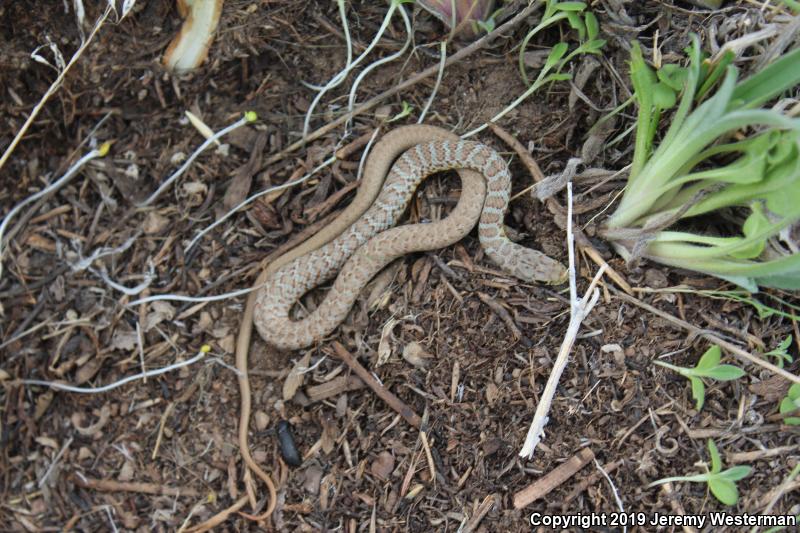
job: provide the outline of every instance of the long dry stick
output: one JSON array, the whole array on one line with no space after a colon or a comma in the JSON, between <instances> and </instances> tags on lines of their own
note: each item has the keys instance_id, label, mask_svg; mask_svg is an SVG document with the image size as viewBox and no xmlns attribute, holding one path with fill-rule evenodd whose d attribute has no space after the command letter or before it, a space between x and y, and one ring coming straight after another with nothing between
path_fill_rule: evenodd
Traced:
<instances>
[{"instance_id":1,"label":"long dry stick","mask_svg":"<svg viewBox=\"0 0 800 533\"><path fill-rule=\"evenodd\" d=\"M394 87L372 98L356 108L351 112L345 114L311 133L265 161L262 168L281 160L290 153L301 148L307 143L317 139L340 126L356 116L373 108L386 99L414 85L427 78L437 74L441 68L438 63L422 71ZM502 34L516 27L539 7L540 2L531 0L525 8L512 18L491 32L447 58L444 64L445 68L471 55L489 44Z\"/></svg>"}]
</instances>

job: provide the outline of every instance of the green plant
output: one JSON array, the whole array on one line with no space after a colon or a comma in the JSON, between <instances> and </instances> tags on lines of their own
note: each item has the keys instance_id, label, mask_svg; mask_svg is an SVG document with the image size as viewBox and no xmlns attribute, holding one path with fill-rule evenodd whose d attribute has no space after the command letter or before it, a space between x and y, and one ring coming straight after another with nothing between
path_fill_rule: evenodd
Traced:
<instances>
[{"instance_id":1,"label":"green plant","mask_svg":"<svg viewBox=\"0 0 800 533\"><path fill-rule=\"evenodd\" d=\"M691 368L682 367L659 361L654 361L654 363L677 372L688 379L691 384L692 396L696 401L696 408L699 412L704 405L705 393L705 388L702 378L708 378L720 381L728 381L735 380L746 374L741 368L732 365L720 364L721 354L721 349L715 345L710 348L703 354L695 367Z\"/></svg>"},{"instance_id":2,"label":"green plant","mask_svg":"<svg viewBox=\"0 0 800 533\"><path fill-rule=\"evenodd\" d=\"M800 384L794 383L789 389L786 397L783 398L779 406L779 413L782 414L795 411L800 408ZM785 417L783 421L786 425L800 425L800 417Z\"/></svg>"},{"instance_id":3,"label":"green plant","mask_svg":"<svg viewBox=\"0 0 800 533\"><path fill-rule=\"evenodd\" d=\"M731 281L753 293L761 286L800 289L800 254L774 256L767 253L767 242L783 229L800 220L800 120L787 117L781 111L759 107L800 82L800 49L794 50L745 80L737 82L737 69L730 64L732 57L724 54L717 63L702 60L699 41L693 35L688 68L665 65L656 73L645 62L638 44L634 43L631 54L631 77L638 109L633 161L627 185L617 209L608 219L604 234L623 257L629 259L643 256L665 264L702 272ZM731 219L736 229L729 237L688 231L663 231L679 221L727 208L739 208L748 214ZM678 104L668 130L655 148L655 139L662 113ZM681 86L682 94L679 104L676 97Z\"/></svg>"},{"instance_id":4,"label":"green plant","mask_svg":"<svg viewBox=\"0 0 800 533\"><path fill-rule=\"evenodd\" d=\"M776 363L780 368L784 367L785 362L792 363L793 359L791 355L789 355L787 351L793 340L792 335L789 335L774 349L768 352L764 353L764 355L776 358Z\"/></svg>"},{"instance_id":5,"label":"green plant","mask_svg":"<svg viewBox=\"0 0 800 533\"><path fill-rule=\"evenodd\" d=\"M708 473L689 476L680 476L661 479L652 483L647 487L652 487L661 484L678 481L695 482L703 482L707 484L712 494L723 504L730 506L737 504L739 494L736 482L751 474L752 467L745 465L735 466L723 471L721 457L713 439L708 439L708 446L711 463L711 469Z\"/></svg>"},{"instance_id":6,"label":"green plant","mask_svg":"<svg viewBox=\"0 0 800 533\"><path fill-rule=\"evenodd\" d=\"M587 6L581 2L562 2L558 3L547 1L542 22L531 31L522 42L520 54L520 65L521 73L528 87L523 93L501 111L491 118L489 122L496 122L516 107L536 91L545 85L557 81L571 80L571 75L561 72L572 59L583 54L598 54L605 44L604 40L598 38L599 27L594 16L590 13L581 13ZM570 52L568 43L562 41L553 46L548 55L535 80L531 83L527 77L522 60L522 55L530 37L544 27L564 19L575 20L572 16L568 17L565 13L572 13L577 17L580 12L584 18L580 21L578 33L581 43ZM488 127L488 122L464 134L461 138L468 138ZM560 14L552 15L554 9Z\"/></svg>"},{"instance_id":7,"label":"green plant","mask_svg":"<svg viewBox=\"0 0 800 533\"><path fill-rule=\"evenodd\" d=\"M401 103L402 108L400 112L393 117L387 120L387 123L390 123L408 116L411 114L414 108L406 101L404 99Z\"/></svg>"},{"instance_id":8,"label":"green plant","mask_svg":"<svg viewBox=\"0 0 800 533\"><path fill-rule=\"evenodd\" d=\"M546 0L544 13L539 24L530 30L523 39L520 48L518 60L520 73L527 87L532 84L527 74L524 61L524 54L531 39L542 30L563 20L567 21L571 27L578 32L579 40L585 44L586 50L582 53L594 53L604 46L605 41L597 39L599 32L599 25L596 18L591 11L586 11L587 5L583 2Z\"/></svg>"}]
</instances>

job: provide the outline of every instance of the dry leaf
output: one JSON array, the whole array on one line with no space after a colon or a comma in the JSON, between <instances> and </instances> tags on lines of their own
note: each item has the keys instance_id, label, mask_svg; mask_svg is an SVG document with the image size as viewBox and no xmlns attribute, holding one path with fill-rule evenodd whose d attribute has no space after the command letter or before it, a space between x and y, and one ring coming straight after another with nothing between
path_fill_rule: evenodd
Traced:
<instances>
[{"instance_id":1,"label":"dry leaf","mask_svg":"<svg viewBox=\"0 0 800 533\"><path fill-rule=\"evenodd\" d=\"M167 302L163 301L156 301L151 303L152 311L145 317L144 331L148 331L165 320L172 319L175 314L175 308Z\"/></svg>"},{"instance_id":2,"label":"dry leaf","mask_svg":"<svg viewBox=\"0 0 800 533\"><path fill-rule=\"evenodd\" d=\"M117 329L112 336L111 342L111 346L116 349L124 351L132 351L138 344L138 336L137 331Z\"/></svg>"},{"instance_id":3,"label":"dry leaf","mask_svg":"<svg viewBox=\"0 0 800 533\"><path fill-rule=\"evenodd\" d=\"M256 429L259 431L264 431L268 426L270 421L270 417L263 411L257 410L254 415Z\"/></svg>"},{"instance_id":4,"label":"dry leaf","mask_svg":"<svg viewBox=\"0 0 800 533\"><path fill-rule=\"evenodd\" d=\"M283 386L283 400L286 401L290 400L295 394L298 388L303 384L305 372L308 368L311 355L310 351L295 364L295 365L291 370L285 380Z\"/></svg>"},{"instance_id":5,"label":"dry leaf","mask_svg":"<svg viewBox=\"0 0 800 533\"><path fill-rule=\"evenodd\" d=\"M376 368L387 362L391 354L391 348L390 343L392 336L392 332L394 328L400 321L392 317L383 326L377 352L377 361L375 365Z\"/></svg>"},{"instance_id":6,"label":"dry leaf","mask_svg":"<svg viewBox=\"0 0 800 533\"><path fill-rule=\"evenodd\" d=\"M142 225L142 228L145 234L152 235L160 233L163 230L170 224L170 220L154 211L150 211L147 215Z\"/></svg>"},{"instance_id":7,"label":"dry leaf","mask_svg":"<svg viewBox=\"0 0 800 533\"><path fill-rule=\"evenodd\" d=\"M387 480L394 468L394 457L390 452L386 451L380 453L376 459L372 463L370 469L372 475L382 480Z\"/></svg>"},{"instance_id":8,"label":"dry leaf","mask_svg":"<svg viewBox=\"0 0 800 533\"><path fill-rule=\"evenodd\" d=\"M416 367L424 368L428 363L427 359L431 357L419 343L415 341L412 341L404 347L402 355L405 360Z\"/></svg>"},{"instance_id":9,"label":"dry leaf","mask_svg":"<svg viewBox=\"0 0 800 533\"><path fill-rule=\"evenodd\" d=\"M487 383L486 392L486 399L489 404L493 404L497 398L499 394L499 390L497 386L491 381Z\"/></svg>"}]
</instances>

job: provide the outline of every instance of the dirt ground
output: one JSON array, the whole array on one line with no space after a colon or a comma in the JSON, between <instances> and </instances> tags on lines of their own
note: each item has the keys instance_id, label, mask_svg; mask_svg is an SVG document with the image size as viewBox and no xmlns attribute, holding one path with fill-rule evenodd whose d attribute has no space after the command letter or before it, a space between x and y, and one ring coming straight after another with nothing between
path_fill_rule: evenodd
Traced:
<instances>
[{"instance_id":1,"label":"dirt ground","mask_svg":"<svg viewBox=\"0 0 800 533\"><path fill-rule=\"evenodd\" d=\"M208 296L249 288L266 258L282 251L305 229L333 217L352 197L361 148L301 185L261 198L214 228L189 252L189 241L247 194L299 177L331 155L345 132L342 126L270 163L271 158L299 139L314 90L343 67L346 52L335 2L227 0L207 63L194 73L176 77L160 66L161 55L181 23L173 2L139 0L124 21L106 20L0 172L0 212L4 212L64 173L96 141L112 141L110 154L89 164L69 184L25 209L10 224L0 283L0 531L172 531L200 524L248 495L237 436L240 395L232 357L245 296L200 304L174 301L127 306L142 295ZM624 299L608 277L601 285L601 299L584 324L557 390L544 440L530 461L517 456L569 322L568 287L526 284L500 273L482 253L475 231L453 247L401 259L367 287L348 318L327 341L305 351L276 353L255 337L250 356L254 414L250 426L251 453L278 485L277 507L267 523L234 512L215 529L221 531L517 531L530 530L529 513L568 514L624 511L671 515L710 513L798 515L800 506L796 482L776 493L800 458L800 432L774 416L790 383L754 365L742 365L748 375L734 382L708 382L704 409L697 413L688 380L652 363L655 359L692 367L710 343ZM649 59L655 42L665 62L680 61L691 31L700 34L707 50L775 22L776 8L753 1L729 2L717 12L679 1L621 2L591 2L607 44L601 56L576 60L570 70L590 72L582 81L556 83L535 94L498 123L533 154L544 174L560 173L572 157L583 157L585 167L616 171L630 163L635 112L628 106L598 138L587 135L595 122L630 97L627 61L632 38L640 40ZM777 314L761 317L753 305L703 292L734 288L719 280L646 262L628 266L594 235L624 182L624 172L609 180L577 179L574 218L609 264L634 288L634 298L757 354L798 333L796 323ZM79 27L71 3L22 1L0 3L0 146L4 150L58 73L30 56L33 50L54 64L51 42L68 62L107 3L86 1L86 23ZM463 133L487 121L523 91L515 48L542 13L537 11L514 31L447 69L425 122ZM505 221L525 243L567 263L564 233L552 213L526 191L533 179L510 147L488 130L477 136L510 160L517 194ZM357 92L361 103L438 62L438 45L448 31L428 13L405 3L413 22L415 51L367 76ZM725 465L749 464L753 473L738 483L740 498L734 508L721 505L700 482L647 487L659 478L705 472L708 437L715 438ZM416 121L434 87L435 75L356 117L345 144L362 135ZM205 151L152 206L136 208L204 139L184 116L188 109L217 131L252 109L260 120L220 139L226 145ZM424 421L422 434L360 382L331 348L337 340ZM207 344L214 358L98 394L78 394L18 383L16 379L41 379L93 388L193 357ZM458 180L448 176L428 180L406 218L417 221L443 217L458 196ZM370 43L388 9L384 2L353 1L347 7L355 54ZM584 450L597 460L556 483L549 494L518 510L513 496ZM312 132L345 113L351 78L326 96L311 121ZM278 426L287 420L303 464L288 467L279 447ZM530 59L573 33L567 26L542 32L530 42ZM396 16L372 58L399 51L406 34ZM239 510L249 516L261 514L269 503L265 485L251 481L252 499ZM598 266L579 253L578 292L584 292ZM794 295L768 290L758 300L785 312ZM143 293L129 297L103 280L103 276L129 288L150 281ZM124 249L81 266L77 263L103 247ZM744 72L761 48L754 46L737 63ZM349 386L325 397L319 385L345 382ZM298 362L312 368L299 378L286 379ZM304 302L313 308L325 291L315 291ZM407 103L412 114L388 123ZM455 41L450 54L469 43Z\"/></svg>"}]
</instances>

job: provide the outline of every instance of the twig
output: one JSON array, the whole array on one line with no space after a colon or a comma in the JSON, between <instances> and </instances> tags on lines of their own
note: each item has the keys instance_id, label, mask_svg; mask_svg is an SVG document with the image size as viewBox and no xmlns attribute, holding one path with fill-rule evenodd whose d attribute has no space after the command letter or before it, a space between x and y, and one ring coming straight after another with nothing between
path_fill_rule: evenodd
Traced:
<instances>
[{"instance_id":1,"label":"twig","mask_svg":"<svg viewBox=\"0 0 800 533\"><path fill-rule=\"evenodd\" d=\"M417 429L421 429L421 418L408 406L387 389L365 368L359 363L355 359L345 348L340 342L334 341L332 345L337 356L344 362L384 401L393 409L401 415L406 421Z\"/></svg>"},{"instance_id":2,"label":"twig","mask_svg":"<svg viewBox=\"0 0 800 533\"><path fill-rule=\"evenodd\" d=\"M515 509L520 509L543 497L563 483L579 471L595 457L593 451L589 448L583 448L579 452L544 476L524 489L514 494L513 503Z\"/></svg>"},{"instance_id":3,"label":"twig","mask_svg":"<svg viewBox=\"0 0 800 533\"><path fill-rule=\"evenodd\" d=\"M134 482L122 482L110 479L100 479L88 478L77 473L74 478L77 484L86 488L111 492L129 492L177 497L185 496L188 497L197 497L199 494L196 489L190 488L172 487L154 483Z\"/></svg>"},{"instance_id":4,"label":"twig","mask_svg":"<svg viewBox=\"0 0 800 533\"><path fill-rule=\"evenodd\" d=\"M671 324L687 330L693 336L698 336L703 338L714 344L718 345L735 356L740 360L758 365L775 373L795 383L800 383L800 377L793 374L721 338L713 332L700 328L617 290L612 287L608 287L612 292L623 300L648 311L662 318Z\"/></svg>"},{"instance_id":5,"label":"twig","mask_svg":"<svg viewBox=\"0 0 800 533\"><path fill-rule=\"evenodd\" d=\"M189 360L183 361L161 368L151 370L127 377L120 380L104 386L92 388L88 388L78 387L62 383L42 380L23 379L14 381L19 384L45 386L58 390L77 393L93 394L104 393L136 380L159 375L193 364L203 358L210 350L210 346L204 345L198 354Z\"/></svg>"},{"instance_id":6,"label":"twig","mask_svg":"<svg viewBox=\"0 0 800 533\"><path fill-rule=\"evenodd\" d=\"M570 503L579 495L589 487L596 483L603 475L600 470L597 470L579 483L575 487L563 500L560 504L562 512L566 512L571 508ZM603 470L608 474L611 473L624 463L621 459L612 463L607 464L603 466Z\"/></svg>"},{"instance_id":7,"label":"twig","mask_svg":"<svg viewBox=\"0 0 800 533\"><path fill-rule=\"evenodd\" d=\"M500 498L499 494L489 494L483 500L476 510L473 516L459 531L459 533L470 533L476 530L483 519L496 505Z\"/></svg>"},{"instance_id":8,"label":"twig","mask_svg":"<svg viewBox=\"0 0 800 533\"><path fill-rule=\"evenodd\" d=\"M44 486L52 472L62 457L73 441L71 436L63 445L50 464L38 482L38 487L41 488Z\"/></svg>"},{"instance_id":9,"label":"twig","mask_svg":"<svg viewBox=\"0 0 800 533\"><path fill-rule=\"evenodd\" d=\"M531 458L536 447L544 434L543 430L548 421L548 415L559 380L568 362L570 352L582 322L590 312L599 299L599 291L596 286L606 269L601 266L592 281L583 298L578 301L576 286L574 252L574 239L572 231L572 190L571 183L567 185L568 200L567 211L567 241L569 264L570 298L571 308L569 325L549 378L542 394L524 444L519 456Z\"/></svg>"}]
</instances>

